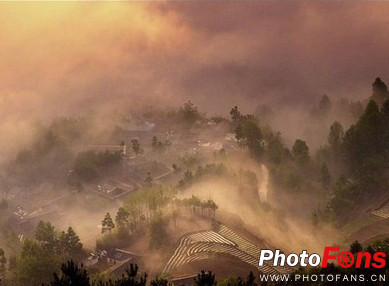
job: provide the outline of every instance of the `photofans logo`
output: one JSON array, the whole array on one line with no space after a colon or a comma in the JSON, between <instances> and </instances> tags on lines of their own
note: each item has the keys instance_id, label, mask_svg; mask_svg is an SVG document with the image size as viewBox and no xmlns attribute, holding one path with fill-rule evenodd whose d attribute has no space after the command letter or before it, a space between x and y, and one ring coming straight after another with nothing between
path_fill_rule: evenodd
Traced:
<instances>
[{"instance_id":1,"label":"photofans logo","mask_svg":"<svg viewBox=\"0 0 389 286\"><path fill-rule=\"evenodd\" d=\"M357 268L383 268L386 264L386 256L384 252L377 252L373 253L367 252L360 252L353 254L348 251L339 252L340 247L325 247L324 252L322 256L316 253L309 254L305 249L299 254L293 253L286 255L278 249L274 251L269 249L261 251L259 258L259 266L261 266L272 261L272 266L288 266L293 267L297 266L304 267L308 266L315 267L321 265L322 268L326 268L330 259L337 263L341 268L348 268L354 265ZM336 256L335 253L338 253ZM323 260L320 258L323 257Z\"/></svg>"}]
</instances>

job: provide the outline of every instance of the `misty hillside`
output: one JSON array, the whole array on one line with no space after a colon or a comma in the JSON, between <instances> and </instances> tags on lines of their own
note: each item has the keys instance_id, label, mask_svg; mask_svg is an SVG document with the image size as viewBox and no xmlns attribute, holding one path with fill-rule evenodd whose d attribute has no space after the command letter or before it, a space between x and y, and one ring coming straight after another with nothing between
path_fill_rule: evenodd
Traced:
<instances>
[{"instance_id":1,"label":"misty hillside","mask_svg":"<svg viewBox=\"0 0 389 286\"><path fill-rule=\"evenodd\" d=\"M263 285L257 275L315 274L324 272L320 267L301 268L257 263L261 250L279 250L285 254L307 252L322 254L325 246L336 245L354 255L363 250L370 254L380 250L389 256L389 107L386 30L387 26L386 3L226 2L174 2L0 3L0 54L0 161L0 282L2 286L76 285L82 286L151 285L215 285L252 286ZM336 263L330 265L328 273L357 274L388 274L388 266L372 271L354 267L344 270Z\"/></svg>"}]
</instances>

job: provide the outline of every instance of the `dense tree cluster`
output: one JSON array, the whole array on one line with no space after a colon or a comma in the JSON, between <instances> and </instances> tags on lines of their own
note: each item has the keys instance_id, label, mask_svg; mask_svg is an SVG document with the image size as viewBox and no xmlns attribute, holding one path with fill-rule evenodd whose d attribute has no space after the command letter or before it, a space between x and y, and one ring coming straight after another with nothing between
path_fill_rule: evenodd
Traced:
<instances>
[{"instance_id":1,"label":"dense tree cluster","mask_svg":"<svg viewBox=\"0 0 389 286\"><path fill-rule=\"evenodd\" d=\"M150 233L154 232L154 229L160 235L159 239L163 240L166 233L157 229L155 222L157 219L159 222L161 227L166 228L172 212L172 202L175 195L175 191L167 186L153 184L144 187L128 196L125 201L122 207L119 208L116 214L114 222L110 214L106 214L102 221L102 232L106 235L96 243L99 248L104 249L112 247L117 247L128 242L128 239L131 234L142 228L148 228ZM157 244L150 242L151 245L157 246ZM150 236L151 240L154 236L151 234ZM161 215L162 212L167 215Z\"/></svg>"},{"instance_id":2,"label":"dense tree cluster","mask_svg":"<svg viewBox=\"0 0 389 286\"><path fill-rule=\"evenodd\" d=\"M230 172L226 166L224 164L220 163L219 164L211 163L212 164L207 164L204 166L199 165L193 173L190 169L186 170L183 174L183 178L178 182L178 188L183 189L186 187L190 186L195 182L197 182L206 178L215 177L227 176Z\"/></svg>"},{"instance_id":3,"label":"dense tree cluster","mask_svg":"<svg viewBox=\"0 0 389 286\"><path fill-rule=\"evenodd\" d=\"M85 256L85 252L78 236L70 226L66 231L59 231L49 222L40 221L37 226L35 232L34 239L27 239L22 242L19 255L14 254L10 259L9 266L10 275L4 280L5 285L20 286L30 285L31 286L37 286L48 279L49 275L56 271L60 268L61 262L72 259L76 261L81 261ZM5 261L0 258L0 263Z\"/></svg>"},{"instance_id":4,"label":"dense tree cluster","mask_svg":"<svg viewBox=\"0 0 389 286\"><path fill-rule=\"evenodd\" d=\"M147 274L145 273L139 276L138 270L138 266L135 264L131 264L129 269L126 269L126 273L120 277L115 279L92 281L83 265L77 265L74 261L69 261L62 265L60 274L55 273L52 281L47 284L43 284L42 286L73 286L71 285L80 286L146 286L147 280ZM164 285L166 282L166 280L162 279L151 280L151 285Z\"/></svg>"},{"instance_id":5,"label":"dense tree cluster","mask_svg":"<svg viewBox=\"0 0 389 286\"><path fill-rule=\"evenodd\" d=\"M189 126L191 126L198 121L203 119L203 117L199 112L196 106L190 101L188 101L182 106L178 112L178 116L183 122Z\"/></svg>"},{"instance_id":6,"label":"dense tree cluster","mask_svg":"<svg viewBox=\"0 0 389 286\"><path fill-rule=\"evenodd\" d=\"M183 172L182 180L181 178L178 182L177 187L180 190L184 190L189 187L196 183L202 182L208 179L222 178L226 180L236 187L240 192L248 194L257 194L258 188L258 179L256 173L250 170L244 170L242 169L236 170L229 168L223 163L208 163L210 164L200 165L193 171L189 169Z\"/></svg>"},{"instance_id":7,"label":"dense tree cluster","mask_svg":"<svg viewBox=\"0 0 389 286\"><path fill-rule=\"evenodd\" d=\"M30 148L24 148L17 154L15 160L8 165L7 172L7 181L11 184L30 186L43 183L42 174L45 174L45 179L58 180L59 178L59 174L63 174L66 169L71 163L72 156L69 149L54 131L45 129L46 130L40 130L36 136L34 143Z\"/></svg>"},{"instance_id":8,"label":"dense tree cluster","mask_svg":"<svg viewBox=\"0 0 389 286\"><path fill-rule=\"evenodd\" d=\"M250 153L255 159L260 159L263 153L263 137L262 132L260 128L258 120L255 116L250 114L246 115L241 114L236 105L230 112L231 117L233 124L235 127L235 135L236 139L240 146L247 147Z\"/></svg>"},{"instance_id":9,"label":"dense tree cluster","mask_svg":"<svg viewBox=\"0 0 389 286\"><path fill-rule=\"evenodd\" d=\"M280 191L296 192L313 192L319 190L327 202L324 208L312 212L312 224L317 227L322 219L339 224L347 221L352 213L365 204L381 196L388 187L387 172L389 157L389 103L387 85L378 77L373 84L373 95L363 111L360 103L355 105L355 114L361 114L358 120L348 128L344 128L339 121L335 121L328 130L327 145L320 148L316 155L303 138L296 138L290 148L286 148L280 133L274 132L261 120L272 116L272 112L264 106L257 109L254 114L242 114L236 105L230 112L231 120L213 117L213 122L224 122L233 131L238 145L246 150L257 163L265 163L271 171L272 184ZM231 157L225 148L215 152L213 159L219 163L210 163L197 151L184 154L173 165L176 187L169 187L155 184L149 172L144 185L137 192L131 193L115 214L106 213L102 221L102 238L97 244L98 248L120 246L120 239L127 242L131 235L142 228L146 228L151 247L160 248L169 244L169 223L176 220L179 214L188 214L197 218L214 219L218 205L212 200L204 200L195 196L179 200L175 194L208 179L222 178L242 192L249 190L257 195L258 179L255 173L249 170L235 170L228 168L225 162ZM41 183L33 179L41 173L62 174L73 165L74 172L80 182L92 183L113 171L122 164L123 155L119 152L81 152L77 156L66 158L70 154L66 142L81 138L86 126L82 120L58 120L47 128L43 128L30 148L21 151L8 168L7 175L22 183ZM5 278L8 264L12 275L11 285L36 285L42 281L47 283L47 272L59 272L60 262L70 259L78 261L84 254L79 238L72 228L59 232L49 222L39 222L34 239L26 239L20 246L20 253L16 256L7 258L0 248L0 278ZM50 285L74 285L72 278L79 279L79 285L92 285L86 271L72 261L62 266L62 274L55 275ZM205 118L190 101L173 114L188 131L205 122ZM113 281L99 281L97 285L143 285L146 281L146 276L138 280L135 268L120 279ZM333 104L325 94L315 106L314 111L315 119L328 119ZM148 146L156 155L165 152L170 145L170 141L163 141L154 136ZM196 285L216 285L215 275L210 272L201 272L196 279ZM226 285L255 285L253 273L245 281L238 277L231 278ZM145 153L139 141L134 137L130 142L133 153L137 155ZM389 240L372 244L366 251L377 249L389 253L387 247ZM331 269L334 273L359 273L353 268L348 272L331 264ZM167 281L163 279L151 280L152 285L166 285ZM354 253L363 248L355 242L350 249ZM0 201L0 210L7 209L7 201ZM322 273L320 268L306 270L310 273Z\"/></svg>"},{"instance_id":10,"label":"dense tree cluster","mask_svg":"<svg viewBox=\"0 0 389 286\"><path fill-rule=\"evenodd\" d=\"M206 200L202 200L193 194L190 198L185 198L177 201L178 204L182 205L187 208L190 208L192 213L196 215L200 214L204 216L205 215L215 218L215 213L218 208L217 204L212 200L210 199Z\"/></svg>"},{"instance_id":11,"label":"dense tree cluster","mask_svg":"<svg viewBox=\"0 0 389 286\"><path fill-rule=\"evenodd\" d=\"M332 125L330 130L329 141L332 153L336 155L341 161L345 167L341 175L337 180L333 188L335 196L329 201L327 208L329 217L339 219L346 219L348 214L357 206L369 201L379 196L388 187L385 178L385 171L388 167L389 151L389 119L388 112L389 100L386 101L380 109L376 101L371 100L368 104L364 112L356 123L349 128L344 134L340 125L337 122Z\"/></svg>"},{"instance_id":12,"label":"dense tree cluster","mask_svg":"<svg viewBox=\"0 0 389 286\"><path fill-rule=\"evenodd\" d=\"M312 164L309 152L309 148L304 140L298 139L295 141L291 151L285 147L280 133L275 133L267 126L260 126L258 119L256 116L250 114L244 115L240 112L236 105L230 112L232 123L235 129L235 136L238 143L241 147L246 147L253 158L260 162L266 162L272 173L272 177L277 178L273 184L290 189L301 189L303 182L303 177L312 177Z\"/></svg>"},{"instance_id":13,"label":"dense tree cluster","mask_svg":"<svg viewBox=\"0 0 389 286\"><path fill-rule=\"evenodd\" d=\"M151 248L159 248L164 246L168 244L169 243L167 229L168 225L168 221L166 217L160 212L157 212L151 219L149 226L150 244Z\"/></svg>"},{"instance_id":14,"label":"dense tree cluster","mask_svg":"<svg viewBox=\"0 0 389 286\"><path fill-rule=\"evenodd\" d=\"M109 280L99 279L93 282L88 273L83 266L71 261L62 265L60 273L56 271L50 283L42 284L45 286L68 286L72 285L83 286L146 286L148 277L147 273L139 274L137 265L132 263L125 273L125 274L118 278ZM276 286L287 285L344 285L344 281L319 281L306 281L291 279L287 281L269 282L263 281L251 271L244 280L241 276L229 276L217 282L215 274L211 271L207 271L201 270L193 280L193 284L199 286L213 286L217 285L228 286L259 286L272 285ZM382 268L363 268L356 268L355 264L349 268L343 268L330 262L326 268L320 267L322 266L301 268L290 275L316 275L326 274L337 275L364 275L365 279L364 281L353 282L353 285L367 286L384 285L382 281L372 281L368 279L373 275L385 275L389 270L389 265L387 264ZM378 251L383 251L388 257L389 253L389 243L388 239L376 241L364 248L357 240L350 245L349 251L356 257L358 252L366 252L372 255ZM162 277L157 277L149 282L151 286L166 286L170 282ZM365 257L362 261L362 265L366 262Z\"/></svg>"}]
</instances>

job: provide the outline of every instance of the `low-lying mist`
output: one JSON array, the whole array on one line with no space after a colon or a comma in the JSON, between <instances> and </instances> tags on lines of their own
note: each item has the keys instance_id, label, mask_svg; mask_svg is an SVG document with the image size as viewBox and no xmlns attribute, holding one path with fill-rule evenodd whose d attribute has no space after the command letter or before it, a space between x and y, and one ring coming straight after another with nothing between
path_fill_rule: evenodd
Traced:
<instances>
[{"instance_id":1,"label":"low-lying mist","mask_svg":"<svg viewBox=\"0 0 389 286\"><path fill-rule=\"evenodd\" d=\"M338 232L329 225L324 225L320 228L316 228L312 227L311 217L314 207L320 203L318 197L308 197L288 195L287 193L274 193L270 179L265 172L268 172L266 165L260 166L246 157L237 157L240 159L226 165L238 169L249 169L255 173L259 179L259 192L264 192L264 187L266 187L266 200L260 200L260 193L254 198L248 193L238 189L230 183L223 179L210 179L194 185L187 190L179 197L188 197L195 195L203 199L211 199L215 201L219 207L217 219L225 223L230 224L238 228L243 227L253 234L263 239L271 247L278 247L287 252L298 252L305 248L310 252L322 252L324 245L331 245L336 242L341 238ZM291 209L290 205L295 205Z\"/></svg>"}]
</instances>

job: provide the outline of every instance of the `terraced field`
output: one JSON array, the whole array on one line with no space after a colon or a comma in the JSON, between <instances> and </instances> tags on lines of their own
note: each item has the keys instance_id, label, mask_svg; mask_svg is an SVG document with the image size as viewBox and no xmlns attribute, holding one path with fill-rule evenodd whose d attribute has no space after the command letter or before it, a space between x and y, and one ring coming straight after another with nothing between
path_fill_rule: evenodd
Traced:
<instances>
[{"instance_id":1,"label":"terraced field","mask_svg":"<svg viewBox=\"0 0 389 286\"><path fill-rule=\"evenodd\" d=\"M381 207L377 209L372 211L372 214L383 218L389 218L389 201L386 201Z\"/></svg>"},{"instance_id":2,"label":"terraced field","mask_svg":"<svg viewBox=\"0 0 389 286\"><path fill-rule=\"evenodd\" d=\"M255 245L250 241L242 237L229 228L222 224L219 224L215 231L205 231L189 234L181 238L179 245L165 266L163 272L167 273L179 266L194 261L206 259L216 254L225 254L230 255L246 263L258 268L259 271L265 274L287 273L293 270L289 268L276 268L269 264L259 267L258 262L259 255L261 248L266 248L264 245L260 247Z\"/></svg>"}]
</instances>

